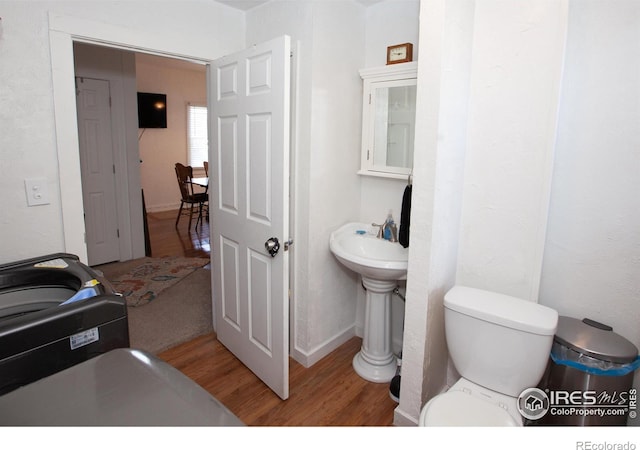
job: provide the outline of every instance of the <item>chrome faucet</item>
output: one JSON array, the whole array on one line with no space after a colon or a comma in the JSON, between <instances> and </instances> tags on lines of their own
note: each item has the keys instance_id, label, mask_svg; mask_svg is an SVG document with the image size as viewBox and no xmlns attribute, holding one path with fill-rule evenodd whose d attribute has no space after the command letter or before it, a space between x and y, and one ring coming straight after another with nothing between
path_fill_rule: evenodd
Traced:
<instances>
[{"instance_id":1,"label":"chrome faucet","mask_svg":"<svg viewBox=\"0 0 640 450\"><path fill-rule=\"evenodd\" d=\"M372 226L379 227L378 230L378 232L376 236L379 239L383 239L384 237L384 230L386 227L386 223L380 224L372 223Z\"/></svg>"},{"instance_id":2,"label":"chrome faucet","mask_svg":"<svg viewBox=\"0 0 640 450\"><path fill-rule=\"evenodd\" d=\"M376 237L380 239L385 239L385 233L388 228L390 232L390 236L389 241L392 242L397 242L398 236L397 227L395 223L389 223L385 222L382 224L378 224L372 223L372 226L378 227L378 231Z\"/></svg>"}]
</instances>

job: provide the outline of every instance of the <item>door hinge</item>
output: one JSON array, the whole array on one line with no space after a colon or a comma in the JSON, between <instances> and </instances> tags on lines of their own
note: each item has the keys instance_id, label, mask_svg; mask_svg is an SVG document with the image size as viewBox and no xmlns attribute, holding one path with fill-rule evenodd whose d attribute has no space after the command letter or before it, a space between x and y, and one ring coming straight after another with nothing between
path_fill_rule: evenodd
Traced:
<instances>
[{"instance_id":1,"label":"door hinge","mask_svg":"<svg viewBox=\"0 0 640 450\"><path fill-rule=\"evenodd\" d=\"M367 151L367 158L365 159L369 160L370 158L370 152L368 148Z\"/></svg>"},{"instance_id":2,"label":"door hinge","mask_svg":"<svg viewBox=\"0 0 640 450\"><path fill-rule=\"evenodd\" d=\"M117 173L116 172L115 164L113 164L112 167L113 174Z\"/></svg>"},{"instance_id":3,"label":"door hinge","mask_svg":"<svg viewBox=\"0 0 640 450\"><path fill-rule=\"evenodd\" d=\"M116 234L118 238L120 237L119 230L120 229L116 229Z\"/></svg>"}]
</instances>

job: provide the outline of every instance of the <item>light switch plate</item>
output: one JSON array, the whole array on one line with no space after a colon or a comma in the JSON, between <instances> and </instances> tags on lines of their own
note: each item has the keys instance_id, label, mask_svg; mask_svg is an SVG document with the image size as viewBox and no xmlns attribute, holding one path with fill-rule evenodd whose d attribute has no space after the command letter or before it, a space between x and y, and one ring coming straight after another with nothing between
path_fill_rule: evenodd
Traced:
<instances>
[{"instance_id":1,"label":"light switch plate","mask_svg":"<svg viewBox=\"0 0 640 450\"><path fill-rule=\"evenodd\" d=\"M25 180L25 187L27 198L27 202L29 206L45 205L50 203L49 199L49 195L47 186L47 182L46 178L30 178Z\"/></svg>"}]
</instances>

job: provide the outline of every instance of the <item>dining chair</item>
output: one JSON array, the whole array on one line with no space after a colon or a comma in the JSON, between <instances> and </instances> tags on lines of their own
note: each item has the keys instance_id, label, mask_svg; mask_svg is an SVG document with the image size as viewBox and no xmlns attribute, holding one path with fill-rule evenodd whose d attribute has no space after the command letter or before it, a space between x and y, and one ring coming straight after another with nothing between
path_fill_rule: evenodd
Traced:
<instances>
[{"instance_id":1,"label":"dining chair","mask_svg":"<svg viewBox=\"0 0 640 450\"><path fill-rule=\"evenodd\" d=\"M197 213L196 229L203 218L203 211L208 200L208 194L205 192L194 192L193 185L191 181L193 177L193 168L190 166L186 166L180 163L175 163L175 170L181 195L181 202L175 225L177 228L181 215L189 215L189 221L188 228L190 231L193 215ZM189 205L189 211L183 211L185 205ZM194 209L197 204L197 210Z\"/></svg>"},{"instance_id":2,"label":"dining chair","mask_svg":"<svg viewBox=\"0 0 640 450\"><path fill-rule=\"evenodd\" d=\"M208 175L208 167L209 169L208 161L204 161L203 163L206 176L208 177L209 173Z\"/></svg>"}]
</instances>

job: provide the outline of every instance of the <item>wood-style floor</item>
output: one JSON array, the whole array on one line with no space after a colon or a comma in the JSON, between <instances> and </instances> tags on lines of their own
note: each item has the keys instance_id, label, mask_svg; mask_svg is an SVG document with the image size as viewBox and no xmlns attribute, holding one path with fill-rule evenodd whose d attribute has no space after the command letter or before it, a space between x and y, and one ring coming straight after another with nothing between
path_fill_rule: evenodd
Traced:
<instances>
[{"instance_id":1,"label":"wood-style floor","mask_svg":"<svg viewBox=\"0 0 640 450\"><path fill-rule=\"evenodd\" d=\"M201 226L195 227L195 217L189 230L188 227L188 217L181 217L177 227L175 225L177 215L177 211L147 213L147 219L151 248L151 256L156 257L176 256L195 257L202 257L206 258L210 257L209 227L208 221L204 220Z\"/></svg>"},{"instance_id":2,"label":"wood-style floor","mask_svg":"<svg viewBox=\"0 0 640 450\"><path fill-rule=\"evenodd\" d=\"M278 397L216 339L214 334L207 334L163 352L158 356L183 372L224 404L246 424L256 426L390 426L393 421L393 412L397 404L389 398L389 385L368 382L359 377L352 368L351 361L361 344L361 339L356 336L310 368L306 368L290 358L289 398L284 401ZM206 220L202 229L187 231L187 220L182 218L176 232L175 225L176 212L148 213L148 219L152 256L210 256L209 231Z\"/></svg>"}]
</instances>

